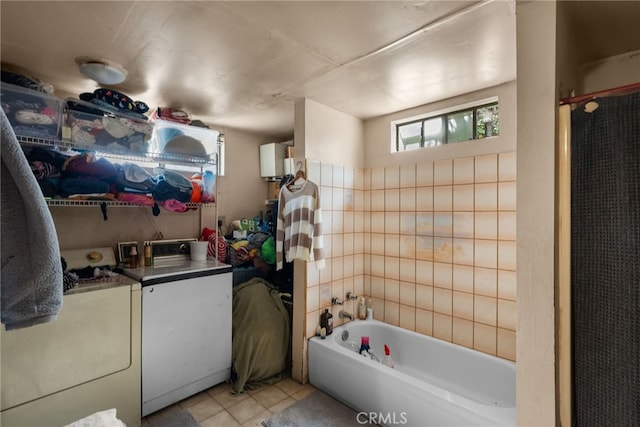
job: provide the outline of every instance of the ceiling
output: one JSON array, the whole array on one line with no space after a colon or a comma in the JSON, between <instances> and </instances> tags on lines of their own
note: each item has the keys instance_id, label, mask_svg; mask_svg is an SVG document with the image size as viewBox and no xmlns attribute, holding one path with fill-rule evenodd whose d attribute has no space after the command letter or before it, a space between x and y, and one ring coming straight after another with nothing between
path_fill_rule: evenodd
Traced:
<instances>
[{"instance_id":1,"label":"ceiling","mask_svg":"<svg viewBox=\"0 0 640 427\"><path fill-rule=\"evenodd\" d=\"M513 0L484 1L282 1L199 1L93 1L1 2L1 57L3 64L21 68L25 73L55 87L57 95L65 97L92 91L99 86L78 72L74 58L84 56L115 62L128 70L127 80L113 88L152 107L175 107L214 127L231 128L287 139L293 135L294 101L305 97L356 117L365 119L417 106L510 81L516 78L515 5Z\"/></svg>"}]
</instances>

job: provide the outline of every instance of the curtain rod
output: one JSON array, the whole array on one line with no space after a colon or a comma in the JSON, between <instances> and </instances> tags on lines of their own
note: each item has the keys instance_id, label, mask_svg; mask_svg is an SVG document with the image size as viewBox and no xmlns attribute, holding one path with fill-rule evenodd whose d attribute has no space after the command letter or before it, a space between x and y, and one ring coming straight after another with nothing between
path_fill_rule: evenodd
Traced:
<instances>
[{"instance_id":1,"label":"curtain rod","mask_svg":"<svg viewBox=\"0 0 640 427\"><path fill-rule=\"evenodd\" d=\"M594 98L603 96L616 95L635 91L640 90L640 82L632 84L626 85L604 90L582 95L560 99L560 105L583 102Z\"/></svg>"}]
</instances>

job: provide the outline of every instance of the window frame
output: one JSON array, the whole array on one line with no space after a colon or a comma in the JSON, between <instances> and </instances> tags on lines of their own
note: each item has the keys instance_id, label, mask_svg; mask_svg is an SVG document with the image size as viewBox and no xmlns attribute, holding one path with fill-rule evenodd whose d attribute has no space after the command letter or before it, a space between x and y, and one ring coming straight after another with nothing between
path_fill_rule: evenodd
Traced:
<instances>
[{"instance_id":1,"label":"window frame","mask_svg":"<svg viewBox=\"0 0 640 427\"><path fill-rule=\"evenodd\" d=\"M477 141L498 136L499 134L488 137L478 138L477 129L477 110L495 105L498 107L498 115L500 110L498 97L492 97L460 105L427 113L404 118L391 121L391 154L417 150L425 148L441 146L465 142ZM448 142L449 134L448 120L450 115L454 115L457 113L461 113L472 110L472 139L462 141ZM409 149L400 149L401 140L400 135L400 127L416 123L422 123L420 135L420 139L418 147ZM435 118L440 118L442 123L442 143L435 145L425 145L425 128L424 123Z\"/></svg>"}]
</instances>

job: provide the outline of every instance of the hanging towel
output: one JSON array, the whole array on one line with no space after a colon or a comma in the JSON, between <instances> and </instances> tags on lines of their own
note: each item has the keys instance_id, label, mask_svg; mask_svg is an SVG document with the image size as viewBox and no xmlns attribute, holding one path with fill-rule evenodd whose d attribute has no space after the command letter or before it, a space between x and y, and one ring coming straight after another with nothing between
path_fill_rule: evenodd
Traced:
<instances>
[{"instance_id":1,"label":"hanging towel","mask_svg":"<svg viewBox=\"0 0 640 427\"><path fill-rule=\"evenodd\" d=\"M53 220L34 175L5 114L0 112L1 133L1 188L0 192L1 240L1 320L7 330L20 328L55 320L62 306L63 296L63 274L58 240Z\"/></svg>"}]
</instances>

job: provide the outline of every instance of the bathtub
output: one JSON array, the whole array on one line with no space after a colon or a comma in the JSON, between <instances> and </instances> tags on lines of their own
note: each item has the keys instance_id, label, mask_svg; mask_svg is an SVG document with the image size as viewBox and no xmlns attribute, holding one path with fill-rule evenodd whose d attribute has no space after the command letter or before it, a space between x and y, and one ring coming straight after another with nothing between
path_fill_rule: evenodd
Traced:
<instances>
[{"instance_id":1,"label":"bathtub","mask_svg":"<svg viewBox=\"0 0 640 427\"><path fill-rule=\"evenodd\" d=\"M324 339L316 337L309 339L308 352L309 380L311 384L358 411L356 422L360 424L419 426L516 426L515 391L515 363L375 320L355 320L334 329L333 334ZM383 344L388 344L395 365L393 369L357 353L362 335L370 337L371 350L381 360L384 356Z\"/></svg>"}]
</instances>

